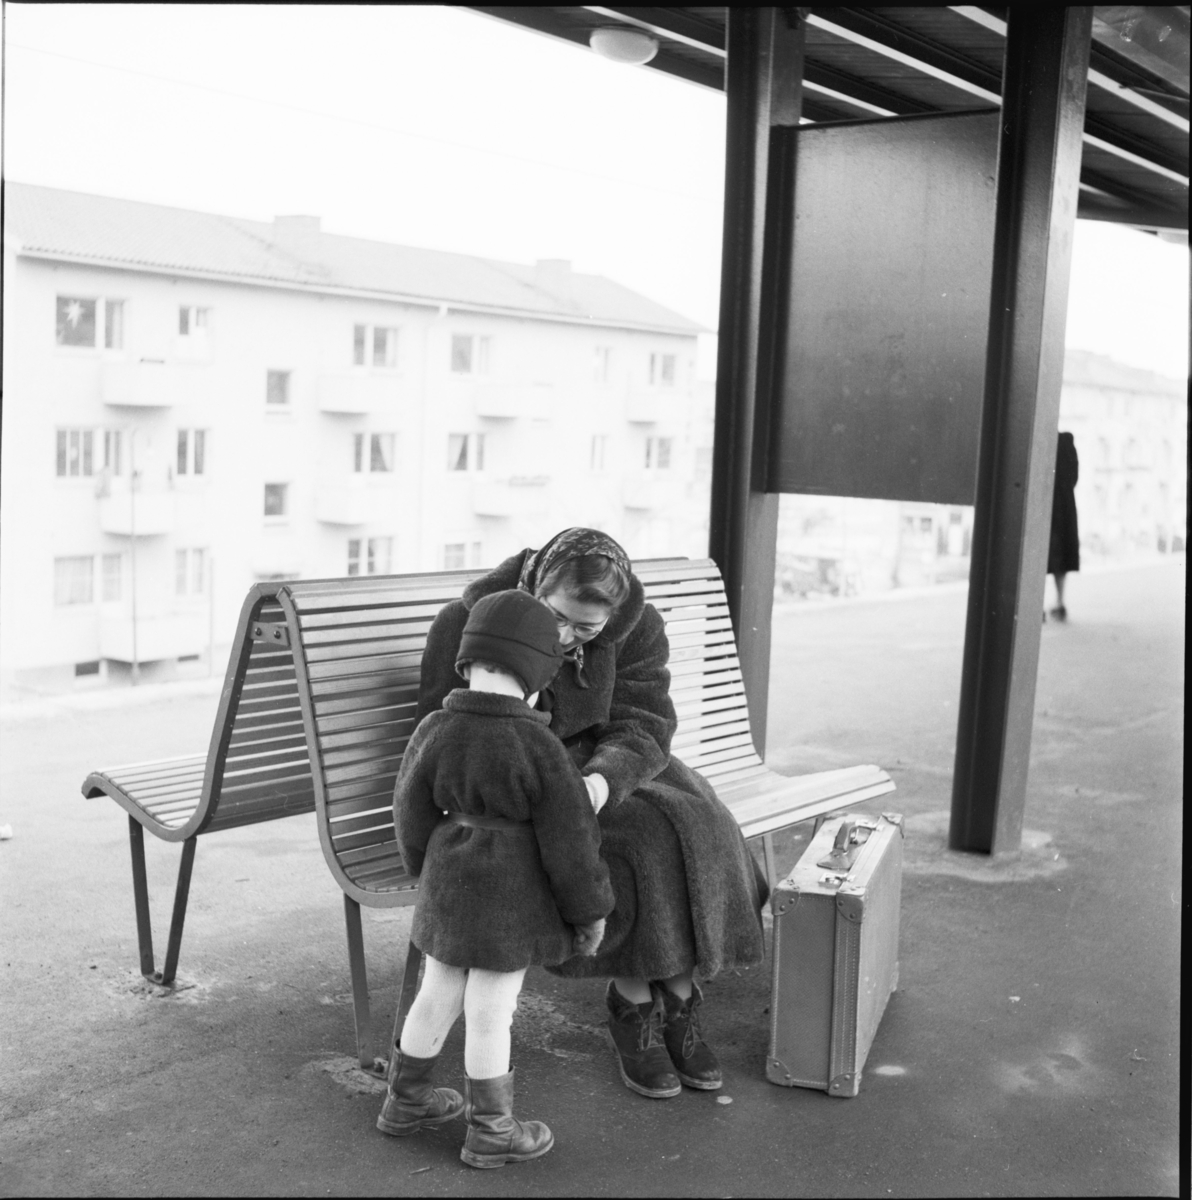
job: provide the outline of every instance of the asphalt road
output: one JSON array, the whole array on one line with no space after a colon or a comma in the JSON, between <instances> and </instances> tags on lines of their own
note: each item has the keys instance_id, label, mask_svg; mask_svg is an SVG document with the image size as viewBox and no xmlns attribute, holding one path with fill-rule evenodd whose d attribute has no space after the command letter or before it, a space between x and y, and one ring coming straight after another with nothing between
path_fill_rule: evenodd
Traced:
<instances>
[{"instance_id":1,"label":"asphalt road","mask_svg":"<svg viewBox=\"0 0 1192 1200\"><path fill-rule=\"evenodd\" d=\"M900 990L892 997L855 1099L769 1085L762 1077L771 1000L766 966L708 981L705 1030L725 1062L725 1089L651 1102L624 1090L602 1036L602 987L530 972L513 1032L520 1114L549 1121L557 1147L536 1162L480 1173L458 1162L462 1121L400 1141L377 1134L375 1082L352 1068L353 1032L340 894L322 861L312 816L200 838L177 990L154 989L138 976L125 814L107 800L83 801L78 784L93 766L188 752L206 744L217 696L191 684L40 702L0 724L0 820L14 835L0 844L0 1109L0 1195L790 1196L1177 1195L1181 814L1182 810L1184 563L1073 578L1069 624L1044 626L1023 853L992 861L945 850L964 614L963 592L779 610L775 620L768 759L787 774L867 761L889 768L900 790L872 805L907 814ZM365 912L374 1009L387 1024L410 914ZM179 850L147 837L152 902L161 954ZM454 1030L442 1058L444 1082L462 1082L462 1026ZM806 837L784 837L780 857L789 866Z\"/></svg>"}]
</instances>

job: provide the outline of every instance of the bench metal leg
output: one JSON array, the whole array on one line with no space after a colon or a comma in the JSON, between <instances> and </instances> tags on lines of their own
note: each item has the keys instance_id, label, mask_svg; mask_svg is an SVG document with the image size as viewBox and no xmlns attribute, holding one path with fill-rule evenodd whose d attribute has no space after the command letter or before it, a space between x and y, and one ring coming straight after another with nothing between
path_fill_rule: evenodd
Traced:
<instances>
[{"instance_id":1,"label":"bench metal leg","mask_svg":"<svg viewBox=\"0 0 1192 1200\"><path fill-rule=\"evenodd\" d=\"M399 1000L395 1015L393 1045L398 1044L404 1023L417 993L419 971L423 956L422 952L411 940L409 943L405 967L399 993Z\"/></svg>"},{"instance_id":2,"label":"bench metal leg","mask_svg":"<svg viewBox=\"0 0 1192 1200\"><path fill-rule=\"evenodd\" d=\"M196 847L196 837L192 836L183 842L181 859L164 966L160 974L154 976L156 982L164 986L172 985L175 977L189 894L189 890Z\"/></svg>"},{"instance_id":3,"label":"bench metal leg","mask_svg":"<svg viewBox=\"0 0 1192 1200\"><path fill-rule=\"evenodd\" d=\"M395 1014L393 1031L388 1051L390 1059L399 1045L403 1027L417 992L418 978L423 956L422 952L411 940L408 945L407 957L399 990L398 1004Z\"/></svg>"},{"instance_id":4,"label":"bench metal leg","mask_svg":"<svg viewBox=\"0 0 1192 1200\"><path fill-rule=\"evenodd\" d=\"M152 979L154 972L154 961L144 848L143 827L133 816L129 815L129 826L134 894L141 972L146 978Z\"/></svg>"},{"instance_id":5,"label":"bench metal leg","mask_svg":"<svg viewBox=\"0 0 1192 1200\"><path fill-rule=\"evenodd\" d=\"M352 987L357 1051L361 1067L367 1070L374 1070L374 1064L371 1048L370 1011L368 987L360 904L344 893L344 906Z\"/></svg>"},{"instance_id":6,"label":"bench metal leg","mask_svg":"<svg viewBox=\"0 0 1192 1200\"><path fill-rule=\"evenodd\" d=\"M767 880L772 894L778 882L775 853L772 833L764 833L762 837L763 853Z\"/></svg>"},{"instance_id":7,"label":"bench metal leg","mask_svg":"<svg viewBox=\"0 0 1192 1200\"><path fill-rule=\"evenodd\" d=\"M170 986L175 978L186 911L196 845L196 837L187 838L183 844L165 960L163 970L159 972L155 970L145 856L143 826L130 814L129 821L134 894L141 973L146 979L163 986Z\"/></svg>"}]
</instances>

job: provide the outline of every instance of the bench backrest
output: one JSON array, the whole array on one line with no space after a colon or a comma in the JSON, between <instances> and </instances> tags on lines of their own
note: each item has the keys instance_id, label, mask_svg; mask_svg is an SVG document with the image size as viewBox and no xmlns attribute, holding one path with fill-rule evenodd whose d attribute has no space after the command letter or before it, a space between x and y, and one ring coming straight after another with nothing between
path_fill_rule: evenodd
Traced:
<instances>
[{"instance_id":1,"label":"bench backrest","mask_svg":"<svg viewBox=\"0 0 1192 1200\"><path fill-rule=\"evenodd\" d=\"M251 590L242 608L207 759L201 812L195 814L194 832L211 832L315 809L315 795L294 659L283 612L276 598L277 584L261 584Z\"/></svg>"},{"instance_id":2,"label":"bench backrest","mask_svg":"<svg viewBox=\"0 0 1192 1200\"><path fill-rule=\"evenodd\" d=\"M392 790L403 752L413 730L422 654L429 627L438 611L483 571L291 582L279 585L277 595L293 645L322 846L333 875L348 894L369 905L412 903L415 885L405 873L396 847L392 813ZM672 747L679 757L717 783L761 768L752 744L742 682L723 584L711 560L644 560L633 564L648 597L666 619L671 648L672 694L680 721Z\"/></svg>"}]
</instances>

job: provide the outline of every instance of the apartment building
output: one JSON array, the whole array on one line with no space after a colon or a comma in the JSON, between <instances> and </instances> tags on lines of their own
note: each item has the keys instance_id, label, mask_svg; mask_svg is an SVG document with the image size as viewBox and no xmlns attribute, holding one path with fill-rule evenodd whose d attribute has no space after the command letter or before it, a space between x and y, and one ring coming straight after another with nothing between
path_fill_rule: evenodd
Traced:
<instances>
[{"instance_id":1,"label":"apartment building","mask_svg":"<svg viewBox=\"0 0 1192 1200\"><path fill-rule=\"evenodd\" d=\"M694 553L692 503L703 513L710 424L694 383L697 324L608 279L575 273L565 261L514 264L327 234L316 217L279 217L267 223L8 182L6 190L0 672L8 686L53 687L131 671L162 678L222 661L244 593L254 580L398 572L490 565L572 523L600 526L635 554Z\"/></svg>"}]
</instances>

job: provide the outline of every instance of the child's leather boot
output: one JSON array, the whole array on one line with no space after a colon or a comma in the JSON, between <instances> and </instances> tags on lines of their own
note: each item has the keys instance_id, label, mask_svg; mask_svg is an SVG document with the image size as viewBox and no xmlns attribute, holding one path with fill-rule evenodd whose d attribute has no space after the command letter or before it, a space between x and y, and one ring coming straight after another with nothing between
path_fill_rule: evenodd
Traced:
<instances>
[{"instance_id":1,"label":"child's leather boot","mask_svg":"<svg viewBox=\"0 0 1192 1200\"><path fill-rule=\"evenodd\" d=\"M418 1058L401 1052L396 1044L392 1050L387 1073L388 1091L376 1125L379 1130L393 1136L405 1136L415 1133L425 1126L433 1126L455 1118L464 1110L464 1100L454 1089L434 1088L431 1081L437 1058Z\"/></svg>"},{"instance_id":2,"label":"child's leather boot","mask_svg":"<svg viewBox=\"0 0 1192 1200\"><path fill-rule=\"evenodd\" d=\"M478 1168L498 1168L510 1163L530 1160L546 1154L554 1146L553 1134L544 1123L537 1121L520 1121L512 1116L514 1093L514 1070L504 1075L478 1081L469 1077L465 1079L467 1133L460 1157L465 1164Z\"/></svg>"}]
</instances>

